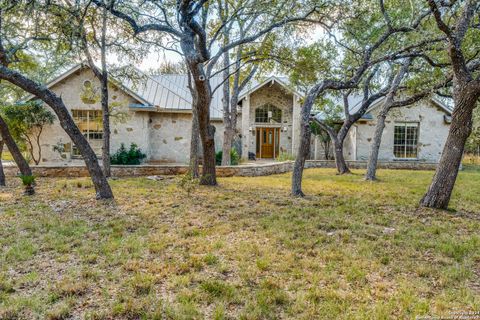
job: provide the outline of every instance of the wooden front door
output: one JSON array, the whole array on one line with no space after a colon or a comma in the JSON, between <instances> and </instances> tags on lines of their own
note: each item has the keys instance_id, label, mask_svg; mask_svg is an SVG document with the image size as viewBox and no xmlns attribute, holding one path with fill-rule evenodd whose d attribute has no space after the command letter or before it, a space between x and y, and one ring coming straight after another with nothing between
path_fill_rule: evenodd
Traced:
<instances>
[{"instance_id":1,"label":"wooden front door","mask_svg":"<svg viewBox=\"0 0 480 320\"><path fill-rule=\"evenodd\" d=\"M256 128L256 158L274 158L278 156L280 128Z\"/></svg>"}]
</instances>

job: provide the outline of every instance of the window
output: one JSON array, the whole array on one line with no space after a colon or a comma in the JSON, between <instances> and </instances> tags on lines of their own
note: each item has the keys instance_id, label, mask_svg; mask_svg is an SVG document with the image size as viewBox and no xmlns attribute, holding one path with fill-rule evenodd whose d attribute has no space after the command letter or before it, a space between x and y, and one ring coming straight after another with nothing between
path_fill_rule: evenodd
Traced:
<instances>
[{"instance_id":1,"label":"window","mask_svg":"<svg viewBox=\"0 0 480 320\"><path fill-rule=\"evenodd\" d=\"M282 117L282 111L278 108L272 105L267 105L260 107L255 110L255 122L258 123L281 123Z\"/></svg>"},{"instance_id":2,"label":"window","mask_svg":"<svg viewBox=\"0 0 480 320\"><path fill-rule=\"evenodd\" d=\"M86 80L83 82L83 86L86 88L91 88L92 86L92 82L90 80Z\"/></svg>"},{"instance_id":3,"label":"window","mask_svg":"<svg viewBox=\"0 0 480 320\"><path fill-rule=\"evenodd\" d=\"M82 133L89 142L103 140L102 110L72 110L72 116L75 123L78 127ZM79 152L76 147L73 147L73 155L79 155Z\"/></svg>"},{"instance_id":4,"label":"window","mask_svg":"<svg viewBox=\"0 0 480 320\"><path fill-rule=\"evenodd\" d=\"M72 110L72 115L74 120L76 124L87 139L88 140L99 140L103 139L102 110Z\"/></svg>"},{"instance_id":5,"label":"window","mask_svg":"<svg viewBox=\"0 0 480 320\"><path fill-rule=\"evenodd\" d=\"M396 123L394 131L394 155L396 158L409 159L416 159L418 156L418 135L419 123Z\"/></svg>"}]
</instances>

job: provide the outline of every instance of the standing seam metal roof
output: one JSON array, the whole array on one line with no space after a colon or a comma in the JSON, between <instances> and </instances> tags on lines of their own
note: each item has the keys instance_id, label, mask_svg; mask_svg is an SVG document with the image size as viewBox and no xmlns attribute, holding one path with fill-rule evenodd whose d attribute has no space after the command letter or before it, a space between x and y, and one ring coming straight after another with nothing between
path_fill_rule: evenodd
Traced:
<instances>
[{"instance_id":1,"label":"standing seam metal roof","mask_svg":"<svg viewBox=\"0 0 480 320\"><path fill-rule=\"evenodd\" d=\"M139 70L136 70L139 76L139 80L135 81L129 78L125 79L122 84L129 89L133 91L147 101L150 105L162 110L168 111L175 110L191 110L192 106L192 97L188 85L188 76L179 74L163 74L150 76L145 74ZM210 108L210 118L222 118L222 91L218 89L214 92ZM216 88L223 80L219 75L210 79L212 90Z\"/></svg>"}]
</instances>

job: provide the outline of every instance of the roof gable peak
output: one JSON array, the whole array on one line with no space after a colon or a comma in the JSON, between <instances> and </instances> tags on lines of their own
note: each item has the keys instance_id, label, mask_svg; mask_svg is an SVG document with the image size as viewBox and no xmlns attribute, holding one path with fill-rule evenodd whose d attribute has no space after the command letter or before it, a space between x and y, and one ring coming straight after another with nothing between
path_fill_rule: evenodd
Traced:
<instances>
[{"instance_id":1,"label":"roof gable peak","mask_svg":"<svg viewBox=\"0 0 480 320\"><path fill-rule=\"evenodd\" d=\"M304 95L300 93L286 80L282 79L282 78L275 75L271 75L264 79L263 81L254 83L249 86L248 86L241 92L239 97L239 101L245 98L249 95L258 90L269 84L273 84L276 83L294 95L298 96L299 97L303 97Z\"/></svg>"}]
</instances>

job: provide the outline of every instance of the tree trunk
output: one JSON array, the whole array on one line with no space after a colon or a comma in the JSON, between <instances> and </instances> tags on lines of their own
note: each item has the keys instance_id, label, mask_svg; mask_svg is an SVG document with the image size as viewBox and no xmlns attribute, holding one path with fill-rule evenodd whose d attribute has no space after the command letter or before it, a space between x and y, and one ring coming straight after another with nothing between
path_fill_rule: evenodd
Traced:
<instances>
[{"instance_id":1,"label":"tree trunk","mask_svg":"<svg viewBox=\"0 0 480 320\"><path fill-rule=\"evenodd\" d=\"M248 74L241 79L242 74L240 70L242 65L242 60L243 46L238 46L237 51L235 69L232 86L230 86L230 80L225 81L223 89L224 91L224 106L223 104L224 112L224 139L222 149L222 165L231 165L231 152L234 141L238 137L237 124L237 107L240 93L250 81L256 73L258 69L258 65L254 65ZM224 56L224 79L231 76L230 73L230 61L229 54L227 51Z\"/></svg>"},{"instance_id":2,"label":"tree trunk","mask_svg":"<svg viewBox=\"0 0 480 320\"><path fill-rule=\"evenodd\" d=\"M324 156L325 160L329 160L330 156L330 140L328 141L324 141L322 142L324 150Z\"/></svg>"},{"instance_id":3,"label":"tree trunk","mask_svg":"<svg viewBox=\"0 0 480 320\"><path fill-rule=\"evenodd\" d=\"M465 144L472 130L472 115L478 99L478 92L468 92L469 90L465 89L461 93L454 95L455 103L455 107L452 116L452 120L448 136L441 157L431 184L427 192L420 201L420 206L441 209L447 209L462 160ZM456 85L454 82L454 89Z\"/></svg>"},{"instance_id":4,"label":"tree trunk","mask_svg":"<svg viewBox=\"0 0 480 320\"><path fill-rule=\"evenodd\" d=\"M343 155L343 143L345 140L345 136L341 136L334 137L336 136L331 137L335 154L335 165L337 169L338 174L344 174L351 173L345 161L345 157ZM346 129L347 131L348 133L348 129Z\"/></svg>"},{"instance_id":5,"label":"tree trunk","mask_svg":"<svg viewBox=\"0 0 480 320\"><path fill-rule=\"evenodd\" d=\"M232 119L231 117L232 113L232 109L230 105L230 62L229 53L228 51L224 53L223 58L224 67L223 74L224 79L223 88L223 96L222 100L223 106L224 138L223 140L221 166L227 166L231 164L231 159L230 155L231 151L233 136Z\"/></svg>"},{"instance_id":6,"label":"tree trunk","mask_svg":"<svg viewBox=\"0 0 480 320\"><path fill-rule=\"evenodd\" d=\"M309 154L310 148L311 133L310 124L310 112L315 99L315 95L309 95L306 100L301 110L300 129L300 140L292 174L292 191L291 189L292 196L299 197L303 197L302 184L303 172L306 160Z\"/></svg>"},{"instance_id":7,"label":"tree trunk","mask_svg":"<svg viewBox=\"0 0 480 320\"><path fill-rule=\"evenodd\" d=\"M28 135L24 137L25 141L28 143L27 150L30 155L31 159L34 163L36 165L38 165L40 161L40 159L35 157L34 151L33 144L31 140L30 135L29 137Z\"/></svg>"},{"instance_id":8,"label":"tree trunk","mask_svg":"<svg viewBox=\"0 0 480 320\"><path fill-rule=\"evenodd\" d=\"M2 161L2 157L4 146L4 141L2 140L0 140L0 186L6 186L6 183L4 170Z\"/></svg>"},{"instance_id":9,"label":"tree trunk","mask_svg":"<svg viewBox=\"0 0 480 320\"><path fill-rule=\"evenodd\" d=\"M191 132L190 155L190 161L189 168L192 178L199 178L199 157L200 149L199 151L200 141L199 132L198 117L196 112L196 108L192 107L192 128Z\"/></svg>"},{"instance_id":10,"label":"tree trunk","mask_svg":"<svg viewBox=\"0 0 480 320\"><path fill-rule=\"evenodd\" d=\"M198 120L200 137L202 142L203 156L202 175L199 184L212 186L217 185L216 174L215 143L214 144L215 127L210 124L210 114L211 92L210 85L202 66L195 62L189 62L189 68L192 75L192 82L194 85L196 96L193 107L196 109Z\"/></svg>"},{"instance_id":11,"label":"tree trunk","mask_svg":"<svg viewBox=\"0 0 480 320\"><path fill-rule=\"evenodd\" d=\"M107 9L104 7L102 17L102 25L101 48L101 62L102 66L101 79L101 87L102 95L101 99L102 111L103 133L103 143L102 154L103 172L106 177L111 177L110 142L110 114L109 105L108 98L109 100L108 83L108 75L106 61L106 47L107 15Z\"/></svg>"},{"instance_id":12,"label":"tree trunk","mask_svg":"<svg viewBox=\"0 0 480 320\"><path fill-rule=\"evenodd\" d=\"M102 108L103 136L102 156L103 170L105 177L111 177L110 142L110 138L111 134L110 127L110 118L108 98L109 95L108 90L108 76L106 70L104 68L102 79L102 102L101 100Z\"/></svg>"},{"instance_id":13,"label":"tree trunk","mask_svg":"<svg viewBox=\"0 0 480 320\"><path fill-rule=\"evenodd\" d=\"M40 137L43 130L43 126L42 128L40 128L38 133L35 138L36 143L38 151L38 162L36 162L36 165L38 165L42 158L42 150L40 141Z\"/></svg>"},{"instance_id":14,"label":"tree trunk","mask_svg":"<svg viewBox=\"0 0 480 320\"><path fill-rule=\"evenodd\" d=\"M231 153L233 141L234 133L233 129L228 126L229 127L225 127L224 135L224 139L222 149L222 166L227 166L231 165Z\"/></svg>"},{"instance_id":15,"label":"tree trunk","mask_svg":"<svg viewBox=\"0 0 480 320\"><path fill-rule=\"evenodd\" d=\"M31 176L32 174L31 168L25 159L13 138L10 133L7 125L3 118L0 115L0 133L2 137L2 141L4 142L12 156L19 169L21 174L25 176Z\"/></svg>"},{"instance_id":16,"label":"tree trunk","mask_svg":"<svg viewBox=\"0 0 480 320\"><path fill-rule=\"evenodd\" d=\"M339 175L351 173L346 163L343 152L343 144L344 140L341 140L335 137L334 141L335 161L337 170Z\"/></svg>"},{"instance_id":17,"label":"tree trunk","mask_svg":"<svg viewBox=\"0 0 480 320\"><path fill-rule=\"evenodd\" d=\"M304 166L310 150L310 145L311 131L309 126L307 122L307 125L302 125L301 130L301 137L296 159L295 160L294 167L292 175L292 195L294 196L301 197L305 196L302 190L302 182Z\"/></svg>"},{"instance_id":18,"label":"tree trunk","mask_svg":"<svg viewBox=\"0 0 480 320\"><path fill-rule=\"evenodd\" d=\"M95 65L88 47L88 42L82 25L83 35L82 33L83 49L89 65L96 78L99 80L101 88L102 127L103 131L102 148L102 155L103 173L105 177L110 177L111 175L110 141L111 132L110 131L110 111L109 106L108 75L106 59L107 44L106 43L107 21L107 16L108 10L103 7L102 18L101 38L99 42L95 37L95 41L98 45L100 49L101 61L101 70Z\"/></svg>"},{"instance_id":19,"label":"tree trunk","mask_svg":"<svg viewBox=\"0 0 480 320\"><path fill-rule=\"evenodd\" d=\"M430 186L427 192L420 201L420 206L441 209L447 209L457 176L463 155L466 141L471 133L473 124L472 114L480 96L480 79L478 79L473 70L469 70L468 64L463 52L462 43L472 20L475 18L475 10L478 0L470 0L465 3L461 15L457 20L453 29L449 28L442 19L442 15L434 0L429 0L429 5L432 9L438 28L447 35L447 39L449 43L448 50L452 67L453 75L453 91L454 109L452 113L452 119L448 136L441 157Z\"/></svg>"},{"instance_id":20,"label":"tree trunk","mask_svg":"<svg viewBox=\"0 0 480 320\"><path fill-rule=\"evenodd\" d=\"M376 171L378 160L379 151L381 143L384 127L385 129L385 122L388 111L388 108L384 108L378 115L373 139L370 152L369 159L367 165L367 170L366 174L365 179L369 181L373 181L376 180Z\"/></svg>"},{"instance_id":21,"label":"tree trunk","mask_svg":"<svg viewBox=\"0 0 480 320\"><path fill-rule=\"evenodd\" d=\"M112 191L106 179L100 166L96 155L88 142L76 125L63 102L63 100L53 92L41 85L25 77L19 73L2 66L0 66L0 79L6 80L41 99L53 109L57 116L62 127L79 150L84 160L96 190L96 199L112 199L113 195ZM9 149L8 141L6 141Z\"/></svg>"},{"instance_id":22,"label":"tree trunk","mask_svg":"<svg viewBox=\"0 0 480 320\"><path fill-rule=\"evenodd\" d=\"M390 89L385 100L381 110L378 115L373 139L370 152L365 179L371 181L376 180L376 171L378 160L379 151L382 137L385 126L386 117L390 109L393 107L395 95L413 60L413 58L407 58L402 65L398 72L394 78ZM401 105L407 105L414 102L408 102L408 100L404 100L405 104L402 103Z\"/></svg>"}]
</instances>

